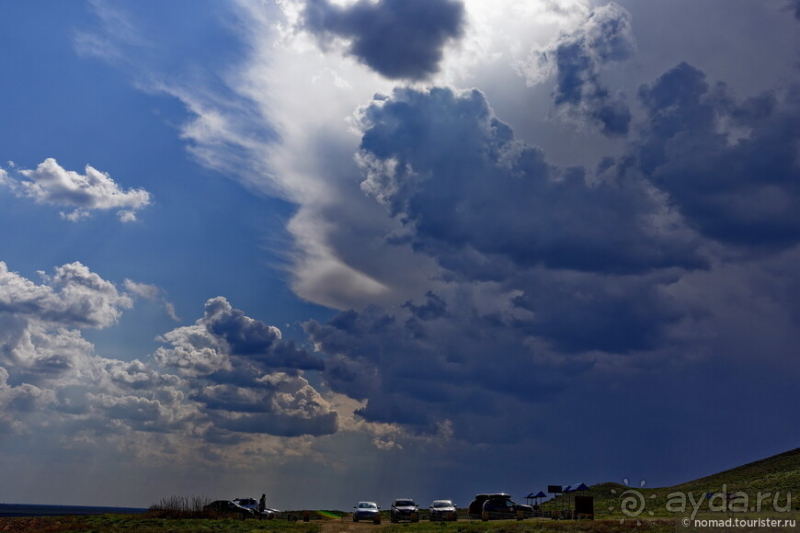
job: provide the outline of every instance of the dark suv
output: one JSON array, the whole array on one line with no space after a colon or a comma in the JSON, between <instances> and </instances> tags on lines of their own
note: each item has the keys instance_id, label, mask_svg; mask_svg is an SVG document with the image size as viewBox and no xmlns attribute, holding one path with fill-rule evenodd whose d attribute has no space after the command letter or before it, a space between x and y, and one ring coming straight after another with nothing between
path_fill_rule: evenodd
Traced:
<instances>
[{"instance_id":1,"label":"dark suv","mask_svg":"<svg viewBox=\"0 0 800 533\"><path fill-rule=\"evenodd\" d=\"M419 510L417 504L411 498L400 498L394 500L391 507L390 516L390 521L394 523L403 520L408 520L412 522L419 522Z\"/></svg>"},{"instance_id":2,"label":"dark suv","mask_svg":"<svg viewBox=\"0 0 800 533\"><path fill-rule=\"evenodd\" d=\"M530 505L518 504L513 501L508 494L502 493L497 493L493 494L478 494L469 507L469 515L471 518L484 520L497 519L520 519L529 517L533 515L533 509Z\"/></svg>"}]
</instances>

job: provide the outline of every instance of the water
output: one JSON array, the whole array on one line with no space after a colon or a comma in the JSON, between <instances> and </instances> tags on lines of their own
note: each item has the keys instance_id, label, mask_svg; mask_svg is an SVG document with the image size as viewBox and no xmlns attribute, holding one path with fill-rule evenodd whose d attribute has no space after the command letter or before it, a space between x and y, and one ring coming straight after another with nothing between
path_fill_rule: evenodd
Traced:
<instances>
[{"instance_id":1,"label":"water","mask_svg":"<svg viewBox=\"0 0 800 533\"><path fill-rule=\"evenodd\" d=\"M47 505L29 504L6 504L4 503L0 505L0 517L25 517L48 516L79 515L114 514L141 514L148 509L138 508L112 507L84 506Z\"/></svg>"}]
</instances>

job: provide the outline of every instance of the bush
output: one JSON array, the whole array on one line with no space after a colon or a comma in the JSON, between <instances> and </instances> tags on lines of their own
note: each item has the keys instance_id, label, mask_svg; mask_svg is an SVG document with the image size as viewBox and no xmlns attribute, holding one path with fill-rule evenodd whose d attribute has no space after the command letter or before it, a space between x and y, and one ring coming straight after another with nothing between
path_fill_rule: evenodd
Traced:
<instances>
[{"instance_id":1,"label":"bush","mask_svg":"<svg viewBox=\"0 0 800 533\"><path fill-rule=\"evenodd\" d=\"M157 503L151 505L146 513L148 517L161 518L203 518L210 517L208 512L204 511L204 507L212 502L207 496L193 496L189 498L181 496L174 495L172 496L163 498Z\"/></svg>"}]
</instances>

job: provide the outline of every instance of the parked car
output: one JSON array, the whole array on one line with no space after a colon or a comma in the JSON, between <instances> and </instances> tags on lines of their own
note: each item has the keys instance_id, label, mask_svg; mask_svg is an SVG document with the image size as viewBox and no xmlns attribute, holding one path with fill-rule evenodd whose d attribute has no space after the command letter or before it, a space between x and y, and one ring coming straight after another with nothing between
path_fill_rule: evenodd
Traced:
<instances>
[{"instance_id":1,"label":"parked car","mask_svg":"<svg viewBox=\"0 0 800 533\"><path fill-rule=\"evenodd\" d=\"M228 500L218 500L204 506L204 510L227 516L233 516L244 519L256 517L256 513L251 509L242 506L234 501Z\"/></svg>"},{"instance_id":2,"label":"parked car","mask_svg":"<svg viewBox=\"0 0 800 533\"><path fill-rule=\"evenodd\" d=\"M275 509L267 508L263 510L259 511L259 501L253 498L236 498L232 501L241 506L252 510L255 516L261 519L273 519L277 518L279 511Z\"/></svg>"},{"instance_id":3,"label":"parked car","mask_svg":"<svg viewBox=\"0 0 800 533\"><path fill-rule=\"evenodd\" d=\"M390 513L390 519L393 523L402 520L408 520L412 522L419 522L419 508L412 498L398 498L393 501Z\"/></svg>"},{"instance_id":4,"label":"parked car","mask_svg":"<svg viewBox=\"0 0 800 533\"><path fill-rule=\"evenodd\" d=\"M470 518L475 519L480 519L482 512L483 508L483 504L489 497L488 492L483 494L477 494L474 499L470 504L468 508L468 514Z\"/></svg>"},{"instance_id":5,"label":"parked car","mask_svg":"<svg viewBox=\"0 0 800 533\"><path fill-rule=\"evenodd\" d=\"M486 520L495 519L510 519L515 518L519 519L533 516L533 509L530 505L518 504L512 500L508 494L502 493L495 493L493 494L478 494L469 507L469 514L471 518Z\"/></svg>"},{"instance_id":6,"label":"parked car","mask_svg":"<svg viewBox=\"0 0 800 533\"><path fill-rule=\"evenodd\" d=\"M373 502L367 501L361 501L354 507L353 520L355 522L362 520L370 520L377 524L379 524L381 520L379 506Z\"/></svg>"},{"instance_id":7,"label":"parked car","mask_svg":"<svg viewBox=\"0 0 800 533\"><path fill-rule=\"evenodd\" d=\"M429 521L457 521L458 519L457 509L454 503L450 500L434 500L429 508Z\"/></svg>"}]
</instances>

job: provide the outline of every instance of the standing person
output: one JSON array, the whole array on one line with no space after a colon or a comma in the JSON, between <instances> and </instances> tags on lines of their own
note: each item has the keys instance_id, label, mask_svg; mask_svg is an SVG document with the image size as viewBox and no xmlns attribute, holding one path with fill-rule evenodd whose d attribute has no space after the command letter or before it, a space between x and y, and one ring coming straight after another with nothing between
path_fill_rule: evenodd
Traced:
<instances>
[{"instance_id":1,"label":"standing person","mask_svg":"<svg viewBox=\"0 0 800 533\"><path fill-rule=\"evenodd\" d=\"M266 495L264 494L263 493L259 501L259 505L258 508L259 512L264 512L266 508Z\"/></svg>"}]
</instances>

